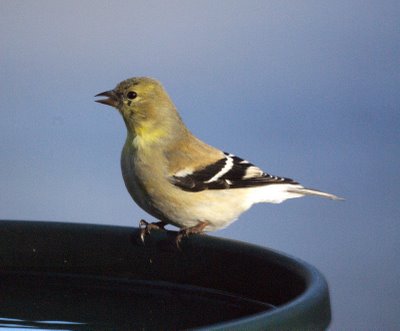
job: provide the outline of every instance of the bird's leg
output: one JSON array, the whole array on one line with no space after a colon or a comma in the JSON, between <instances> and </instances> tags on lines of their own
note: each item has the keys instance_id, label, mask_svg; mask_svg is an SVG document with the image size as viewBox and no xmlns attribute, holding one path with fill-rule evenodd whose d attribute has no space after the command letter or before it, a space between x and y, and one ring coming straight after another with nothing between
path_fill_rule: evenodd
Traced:
<instances>
[{"instance_id":1,"label":"bird's leg","mask_svg":"<svg viewBox=\"0 0 400 331\"><path fill-rule=\"evenodd\" d=\"M192 234L198 234L202 233L204 229L210 223L207 221L198 221L200 222L196 225L191 227L182 228L177 235L175 239L176 244L179 249L180 246L181 239L188 236Z\"/></svg>"},{"instance_id":2,"label":"bird's leg","mask_svg":"<svg viewBox=\"0 0 400 331\"><path fill-rule=\"evenodd\" d=\"M161 221L152 223L148 223L148 222L142 219L139 223L140 233L140 237L143 243L146 235L150 234L151 230L157 229L157 230L161 229L164 230L165 226L167 225L166 223Z\"/></svg>"}]
</instances>

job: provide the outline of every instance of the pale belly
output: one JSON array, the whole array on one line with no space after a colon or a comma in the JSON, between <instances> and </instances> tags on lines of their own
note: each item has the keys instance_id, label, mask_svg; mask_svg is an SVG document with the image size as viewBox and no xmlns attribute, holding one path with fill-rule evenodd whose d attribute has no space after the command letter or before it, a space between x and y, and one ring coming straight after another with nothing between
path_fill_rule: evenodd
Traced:
<instances>
[{"instance_id":1,"label":"pale belly","mask_svg":"<svg viewBox=\"0 0 400 331\"><path fill-rule=\"evenodd\" d=\"M243 189L213 190L206 190L198 192L191 192L185 191L171 183L166 175L161 172L160 167L154 167L153 165L137 167L132 156L128 157L123 153L121 159L121 164L124 181L127 188L134 201L144 210L157 219L181 228L195 226L201 221L206 221L210 224L203 230L208 231L212 231L226 227L238 218L241 213L250 208L252 204L247 197L247 191Z\"/></svg>"}]
</instances>

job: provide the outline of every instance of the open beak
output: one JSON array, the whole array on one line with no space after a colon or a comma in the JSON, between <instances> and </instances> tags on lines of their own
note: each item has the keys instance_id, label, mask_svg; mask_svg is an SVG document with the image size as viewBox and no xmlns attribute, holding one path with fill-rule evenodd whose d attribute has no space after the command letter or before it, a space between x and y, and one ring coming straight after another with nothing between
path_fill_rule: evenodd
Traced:
<instances>
[{"instance_id":1,"label":"open beak","mask_svg":"<svg viewBox=\"0 0 400 331\"><path fill-rule=\"evenodd\" d=\"M119 101L117 95L114 90L109 90L111 91L105 91L94 96L97 97L107 97L107 99L95 100L95 102L97 102L114 107L117 107L119 103Z\"/></svg>"}]
</instances>

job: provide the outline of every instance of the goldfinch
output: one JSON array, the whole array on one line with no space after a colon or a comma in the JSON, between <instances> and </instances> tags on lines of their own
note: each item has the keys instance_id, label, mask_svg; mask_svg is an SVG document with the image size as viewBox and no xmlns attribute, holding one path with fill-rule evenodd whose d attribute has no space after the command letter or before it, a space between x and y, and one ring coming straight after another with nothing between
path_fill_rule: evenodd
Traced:
<instances>
[{"instance_id":1,"label":"goldfinch","mask_svg":"<svg viewBox=\"0 0 400 331\"><path fill-rule=\"evenodd\" d=\"M137 77L123 81L117 85L115 89L97 94L96 97L107 97L96 101L116 108L122 116L127 129L127 137L122 151L121 162L122 173L126 187L135 202L144 210L159 220L156 224L141 221L142 237L154 228L162 228L169 223L181 229L176 238L177 245L182 238L190 234L221 229L228 226L255 203L280 203L285 200L310 195L319 196L336 200L342 199L335 195L304 187L292 179L270 175L251 163L230 153L226 153L203 142L194 136L184 124L172 101L159 81L145 77Z\"/></svg>"}]
</instances>

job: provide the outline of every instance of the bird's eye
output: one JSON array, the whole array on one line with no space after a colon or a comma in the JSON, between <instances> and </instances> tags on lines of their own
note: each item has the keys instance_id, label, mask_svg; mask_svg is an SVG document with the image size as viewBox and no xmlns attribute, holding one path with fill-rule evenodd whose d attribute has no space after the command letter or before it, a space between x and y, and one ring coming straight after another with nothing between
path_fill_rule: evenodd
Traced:
<instances>
[{"instance_id":1,"label":"bird's eye","mask_svg":"<svg viewBox=\"0 0 400 331\"><path fill-rule=\"evenodd\" d=\"M131 100L135 99L137 97L137 93L133 91L129 91L127 94L127 98Z\"/></svg>"}]
</instances>

